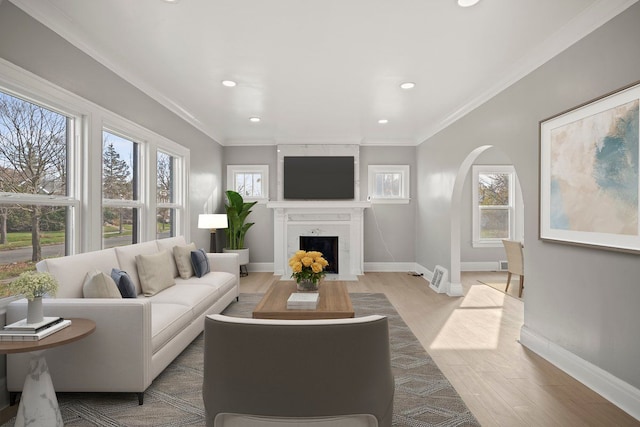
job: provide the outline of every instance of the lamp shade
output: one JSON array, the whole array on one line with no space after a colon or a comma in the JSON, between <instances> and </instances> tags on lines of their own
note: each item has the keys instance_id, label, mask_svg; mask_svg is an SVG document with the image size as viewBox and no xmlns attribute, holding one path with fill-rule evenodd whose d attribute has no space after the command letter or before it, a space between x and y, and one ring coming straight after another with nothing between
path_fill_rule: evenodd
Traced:
<instances>
[{"instance_id":1,"label":"lamp shade","mask_svg":"<svg viewBox=\"0 0 640 427\"><path fill-rule=\"evenodd\" d=\"M198 218L198 229L223 229L228 228L228 222L226 214L200 214Z\"/></svg>"}]
</instances>

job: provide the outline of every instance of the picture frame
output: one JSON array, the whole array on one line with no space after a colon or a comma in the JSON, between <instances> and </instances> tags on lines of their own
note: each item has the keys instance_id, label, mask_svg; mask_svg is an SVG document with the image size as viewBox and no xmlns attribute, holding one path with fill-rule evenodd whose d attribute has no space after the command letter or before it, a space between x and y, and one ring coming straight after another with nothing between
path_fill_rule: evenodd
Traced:
<instances>
[{"instance_id":1,"label":"picture frame","mask_svg":"<svg viewBox=\"0 0 640 427\"><path fill-rule=\"evenodd\" d=\"M640 254L640 179L638 171L640 162L640 138L638 133L640 94L640 81L539 122L539 209L539 239L546 241Z\"/></svg>"}]
</instances>

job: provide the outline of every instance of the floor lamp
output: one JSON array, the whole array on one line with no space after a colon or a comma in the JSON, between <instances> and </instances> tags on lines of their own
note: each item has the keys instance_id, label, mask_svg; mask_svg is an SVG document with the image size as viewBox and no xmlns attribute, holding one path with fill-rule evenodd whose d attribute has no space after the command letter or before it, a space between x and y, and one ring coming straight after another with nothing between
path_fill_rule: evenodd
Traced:
<instances>
[{"instance_id":1,"label":"floor lamp","mask_svg":"<svg viewBox=\"0 0 640 427\"><path fill-rule=\"evenodd\" d=\"M224 229L228 228L228 222L226 214L200 214L198 220L198 229L211 229L210 242L210 253L217 253L216 244L216 229Z\"/></svg>"}]
</instances>

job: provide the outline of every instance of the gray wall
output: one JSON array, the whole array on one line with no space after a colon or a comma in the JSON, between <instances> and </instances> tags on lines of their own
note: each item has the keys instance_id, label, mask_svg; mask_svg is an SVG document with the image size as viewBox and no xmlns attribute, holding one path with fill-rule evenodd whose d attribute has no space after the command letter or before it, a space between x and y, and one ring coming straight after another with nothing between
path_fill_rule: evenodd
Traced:
<instances>
[{"instance_id":1,"label":"gray wall","mask_svg":"<svg viewBox=\"0 0 640 427\"><path fill-rule=\"evenodd\" d=\"M364 262L415 262L415 244L416 202L415 198L416 166L416 147L393 147L361 146L360 151L360 194L362 200L366 200L368 189L368 165L410 165L410 181L411 200L409 204L373 204L372 208L364 210Z\"/></svg>"},{"instance_id":2,"label":"gray wall","mask_svg":"<svg viewBox=\"0 0 640 427\"><path fill-rule=\"evenodd\" d=\"M458 167L472 150L483 145L496 145L512 159L519 177L527 211L525 215L525 268L528 284L525 290L525 326L535 333L640 389L640 343L637 330L640 323L640 312L637 308L640 297L640 261L636 255L538 241L538 122L546 118L640 79L640 56L636 54L640 43L640 4L635 4L614 19L474 111L418 146L418 223L417 262L431 269L435 264L450 265L450 220L451 192Z\"/></svg>"},{"instance_id":3,"label":"gray wall","mask_svg":"<svg viewBox=\"0 0 640 427\"><path fill-rule=\"evenodd\" d=\"M246 234L244 246L250 248L250 263L273 263L274 228L273 209L267 208L264 203L257 203L246 221L255 223ZM232 147L226 146L223 150L224 165L269 165L269 193L271 201L277 199L277 146L254 146ZM226 169L224 175L224 188L226 191Z\"/></svg>"}]
</instances>

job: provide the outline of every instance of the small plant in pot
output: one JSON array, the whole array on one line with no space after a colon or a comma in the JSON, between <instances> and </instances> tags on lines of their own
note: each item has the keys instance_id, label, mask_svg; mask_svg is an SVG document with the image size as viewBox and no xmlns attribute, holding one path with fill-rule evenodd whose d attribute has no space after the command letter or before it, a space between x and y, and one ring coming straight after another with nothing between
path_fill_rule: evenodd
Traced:
<instances>
[{"instance_id":1,"label":"small plant in pot","mask_svg":"<svg viewBox=\"0 0 640 427\"><path fill-rule=\"evenodd\" d=\"M225 231L227 240L226 248L223 248L223 252L231 252L239 254L241 266L248 264L249 260L249 249L244 247L244 239L247 231L254 223L246 221L247 216L251 213L251 209L258 201L248 202L244 202L243 198L237 191L226 191L227 203L225 207L228 220L228 227Z\"/></svg>"}]
</instances>

